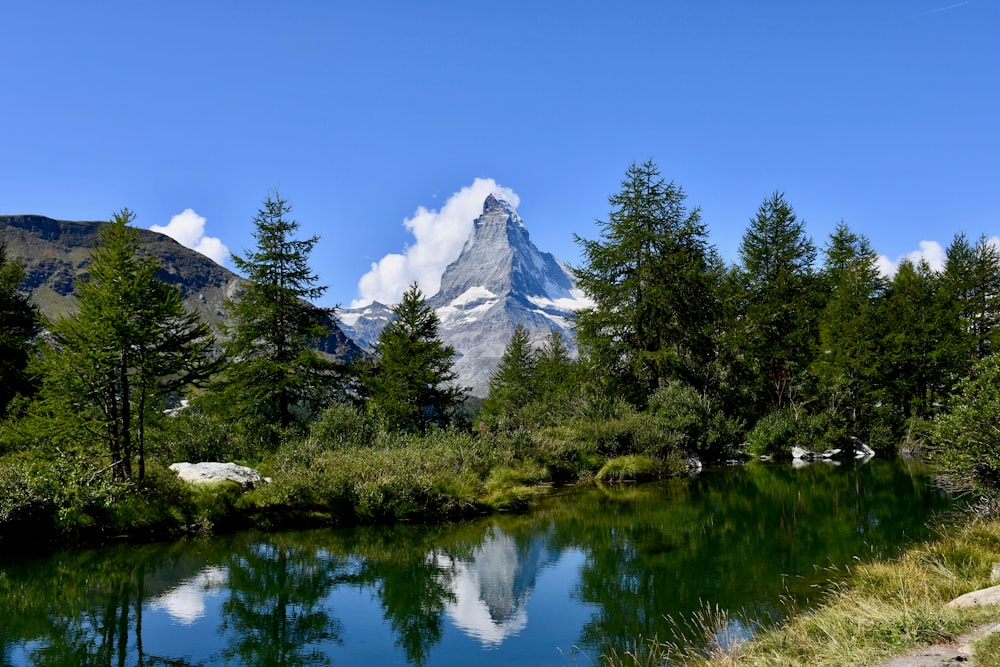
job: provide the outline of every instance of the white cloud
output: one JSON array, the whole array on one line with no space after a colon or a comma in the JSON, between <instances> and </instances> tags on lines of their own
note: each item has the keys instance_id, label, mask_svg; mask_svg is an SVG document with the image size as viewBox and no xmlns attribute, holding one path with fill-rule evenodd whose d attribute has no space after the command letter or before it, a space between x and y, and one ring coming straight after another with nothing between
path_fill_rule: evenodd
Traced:
<instances>
[{"instance_id":1,"label":"white cloud","mask_svg":"<svg viewBox=\"0 0 1000 667\"><path fill-rule=\"evenodd\" d=\"M886 277L894 276L902 259L907 258L916 266L922 259L926 261L932 270L938 271L943 269L945 261L945 249L937 241L924 241L919 242L919 248L899 257L894 261L883 255L879 255L877 262L880 273Z\"/></svg>"},{"instance_id":2,"label":"white cloud","mask_svg":"<svg viewBox=\"0 0 1000 667\"><path fill-rule=\"evenodd\" d=\"M360 297L352 302L351 307L356 308L370 304L374 300L389 304L397 304L405 290L415 279L425 296L431 296L439 290L441 276L448 264L457 259L465 242L471 234L473 222L482 212L483 204L488 194L494 194L516 208L521 202L513 190L500 186L492 179L477 178L472 184L453 194L439 210L418 207L413 216L404 220L403 225L415 236L415 243L406 247L403 253L391 253L371 265L371 270L360 279L358 286Z\"/></svg>"},{"instance_id":3,"label":"white cloud","mask_svg":"<svg viewBox=\"0 0 1000 667\"><path fill-rule=\"evenodd\" d=\"M229 251L219 238L204 236L206 219L198 214L192 209L188 208L181 213L173 216L166 226L154 225L150 227L151 231L162 233L174 239L183 245L205 255L221 265L229 258Z\"/></svg>"}]
</instances>

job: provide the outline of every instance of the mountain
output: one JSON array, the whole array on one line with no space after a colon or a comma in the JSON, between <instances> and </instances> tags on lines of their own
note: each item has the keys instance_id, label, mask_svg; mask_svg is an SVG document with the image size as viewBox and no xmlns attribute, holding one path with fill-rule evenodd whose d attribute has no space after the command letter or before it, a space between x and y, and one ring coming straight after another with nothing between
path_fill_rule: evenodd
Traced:
<instances>
[{"instance_id":1,"label":"mountain","mask_svg":"<svg viewBox=\"0 0 1000 667\"><path fill-rule=\"evenodd\" d=\"M30 291L33 302L46 317L53 319L71 312L76 308L72 295L76 282L87 274L91 249L98 240L102 222L84 222L62 221L36 215L0 215L0 238L6 243L8 258L21 258L25 271L25 287ZM239 276L205 256L182 245L166 235L139 228L140 252L156 256L162 264L158 277L164 281L178 286L186 304L214 328L224 321L224 300L236 294L244 280ZM322 343L320 349L340 359L351 359L361 354L360 349L338 329Z\"/></svg>"},{"instance_id":2,"label":"mountain","mask_svg":"<svg viewBox=\"0 0 1000 667\"><path fill-rule=\"evenodd\" d=\"M486 396L488 383L517 324L523 323L535 345L541 345L554 329L561 332L568 346L573 347L571 324L573 312L589 304L575 287L570 270L550 254L539 251L531 241L525 223L509 203L491 195L485 199L482 214L473 222L473 229L458 258L444 270L439 291L426 301L437 313L441 321L440 338L459 353L454 367L463 385L471 386L473 395ZM366 308L344 310L339 314L346 333L363 348L370 346L391 315L391 307L374 303Z\"/></svg>"}]
</instances>

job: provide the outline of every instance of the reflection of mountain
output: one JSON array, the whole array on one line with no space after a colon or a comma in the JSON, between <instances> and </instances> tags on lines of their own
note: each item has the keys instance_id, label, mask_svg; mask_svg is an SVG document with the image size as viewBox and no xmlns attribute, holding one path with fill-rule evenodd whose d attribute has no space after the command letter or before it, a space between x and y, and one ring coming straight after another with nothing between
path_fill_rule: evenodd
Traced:
<instances>
[{"instance_id":1,"label":"reflection of mountain","mask_svg":"<svg viewBox=\"0 0 1000 667\"><path fill-rule=\"evenodd\" d=\"M455 625L485 645L499 645L505 638L516 634L527 625L526 604L534 588L538 572L558 559L559 552L549 549L547 535L538 534L524 545L494 526L467 559L459 559L440 553L434 556L439 566L454 573L451 582L455 600L447 606L447 614Z\"/></svg>"},{"instance_id":2,"label":"reflection of mountain","mask_svg":"<svg viewBox=\"0 0 1000 667\"><path fill-rule=\"evenodd\" d=\"M190 625L205 615L205 597L219 595L227 583L229 576L228 567L210 566L200 571L194 576L184 580L174 587L150 599L149 603L150 609L163 610L175 621L183 625Z\"/></svg>"}]
</instances>

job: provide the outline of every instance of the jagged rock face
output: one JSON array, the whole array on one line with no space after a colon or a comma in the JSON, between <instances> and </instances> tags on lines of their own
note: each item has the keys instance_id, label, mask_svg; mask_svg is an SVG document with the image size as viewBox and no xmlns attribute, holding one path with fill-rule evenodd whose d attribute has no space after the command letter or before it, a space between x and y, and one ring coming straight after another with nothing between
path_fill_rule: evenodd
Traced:
<instances>
[{"instance_id":1,"label":"jagged rock face","mask_svg":"<svg viewBox=\"0 0 1000 667\"><path fill-rule=\"evenodd\" d=\"M445 269L439 291L427 300L441 320L440 338L458 352L455 367L462 385L471 387L473 395L482 397L488 393L488 383L517 324L524 324L536 346L545 341L553 329L560 331L569 347L574 348L570 322L573 312L587 304L581 293L575 289L570 271L550 254L539 251L531 242L524 222L510 204L491 195L485 201L482 215L474 221L473 230L459 257ZM363 347L375 340L390 315L390 308L374 303L366 309L345 310L340 315L345 331Z\"/></svg>"},{"instance_id":2,"label":"jagged rock face","mask_svg":"<svg viewBox=\"0 0 1000 667\"><path fill-rule=\"evenodd\" d=\"M571 298L572 280L565 268L550 254L541 252L531 243L526 226L518 214L508 203L490 195L485 201L482 215L474 221L473 231L458 259L447 267L442 277L440 289L433 299L435 303L444 304L460 299L470 290L483 289L498 295L512 294L543 296L548 299Z\"/></svg>"},{"instance_id":3,"label":"jagged rock face","mask_svg":"<svg viewBox=\"0 0 1000 667\"><path fill-rule=\"evenodd\" d=\"M33 302L46 317L53 319L73 312L76 306L73 294L77 281L87 275L91 249L98 240L102 222L61 221L35 215L0 215L0 237L6 243L8 258L21 258L25 271L25 287L30 291ZM161 266L158 277L164 281L178 286L186 306L199 314L203 320L215 328L225 319L224 302L237 294L244 281L239 276L205 256L182 245L168 236L145 229L138 229L140 246L138 252L156 256ZM338 329L328 338L320 342L319 349L339 359L348 360L358 356L361 350Z\"/></svg>"}]
</instances>

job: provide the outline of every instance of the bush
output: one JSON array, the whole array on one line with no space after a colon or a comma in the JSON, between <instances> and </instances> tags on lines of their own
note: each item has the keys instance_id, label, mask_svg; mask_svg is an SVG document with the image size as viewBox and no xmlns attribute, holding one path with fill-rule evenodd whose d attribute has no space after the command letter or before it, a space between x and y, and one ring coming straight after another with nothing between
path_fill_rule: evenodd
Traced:
<instances>
[{"instance_id":1,"label":"bush","mask_svg":"<svg viewBox=\"0 0 1000 667\"><path fill-rule=\"evenodd\" d=\"M833 448L843 448L849 446L850 440L847 430L826 413L812 414L801 413L797 416L790 408L784 408L765 415L747 435L748 451L753 456L768 456L789 457L793 446L799 446L812 451L821 451Z\"/></svg>"},{"instance_id":2,"label":"bush","mask_svg":"<svg viewBox=\"0 0 1000 667\"><path fill-rule=\"evenodd\" d=\"M1000 376L1000 354L994 354L979 361L973 368L970 376L959 383L949 411L938 418L933 425L930 436L935 449L931 457L939 463L953 476L968 479L979 489L995 493L1000 489Z\"/></svg>"},{"instance_id":3,"label":"bush","mask_svg":"<svg viewBox=\"0 0 1000 667\"><path fill-rule=\"evenodd\" d=\"M13 532L26 530L40 537L54 530L71 537L78 536L80 532L107 521L109 509L129 492L129 484L112 479L110 471L97 467L82 457L61 453L55 458L46 458L34 453L20 453L5 457L0 463L0 532Z\"/></svg>"},{"instance_id":4,"label":"bush","mask_svg":"<svg viewBox=\"0 0 1000 667\"><path fill-rule=\"evenodd\" d=\"M148 454L169 463L183 461L195 462L210 461L236 461L243 462L259 460L263 453L272 449L273 428L259 429L245 422L233 422L203 412L195 408L189 408L171 416L165 416L157 421L148 438Z\"/></svg>"},{"instance_id":5,"label":"bush","mask_svg":"<svg viewBox=\"0 0 1000 667\"><path fill-rule=\"evenodd\" d=\"M676 381L657 389L649 399L648 410L656 418L658 427L663 432L670 433L677 447L690 454L694 454L707 461L722 461L739 455L739 445L743 429L741 423L725 416L721 411L714 408L710 400L690 386Z\"/></svg>"},{"instance_id":6,"label":"bush","mask_svg":"<svg viewBox=\"0 0 1000 667\"><path fill-rule=\"evenodd\" d=\"M771 412L759 420L747 435L748 452L754 456L781 456L790 455L796 432L795 418L791 410L786 409Z\"/></svg>"},{"instance_id":7,"label":"bush","mask_svg":"<svg viewBox=\"0 0 1000 667\"><path fill-rule=\"evenodd\" d=\"M341 403L335 403L326 409L310 427L310 435L322 443L328 448L350 448L371 445L375 437L374 429L362 410L350 405Z\"/></svg>"}]
</instances>

